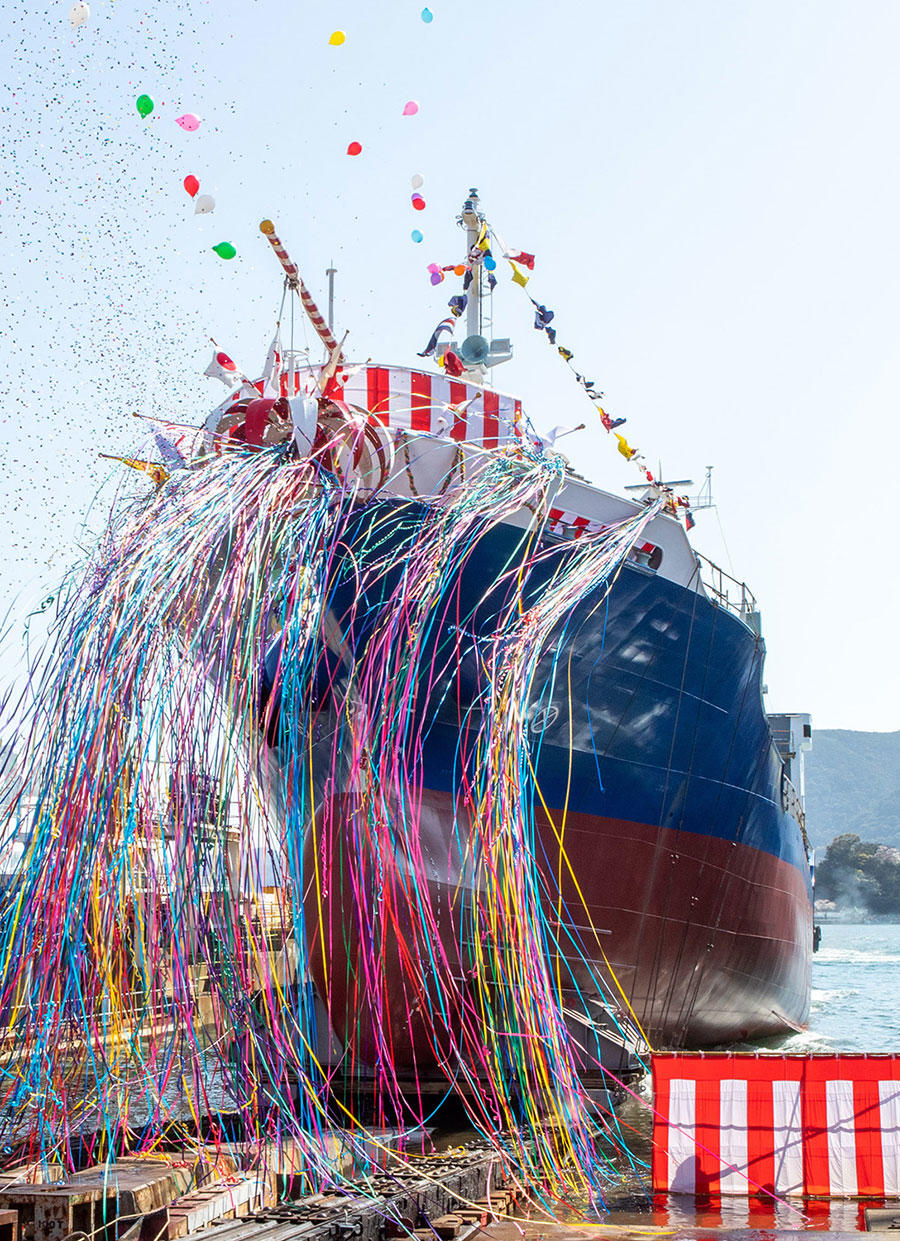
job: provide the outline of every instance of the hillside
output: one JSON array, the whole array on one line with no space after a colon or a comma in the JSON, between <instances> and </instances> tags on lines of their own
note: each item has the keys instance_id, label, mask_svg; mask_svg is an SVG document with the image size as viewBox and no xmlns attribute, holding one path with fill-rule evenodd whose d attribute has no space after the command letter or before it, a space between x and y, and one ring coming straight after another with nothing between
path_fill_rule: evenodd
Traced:
<instances>
[{"instance_id":1,"label":"hillside","mask_svg":"<svg viewBox=\"0 0 900 1241\"><path fill-rule=\"evenodd\" d=\"M855 833L863 839L900 847L900 732L883 733L842 730L814 730L813 749L806 757L807 827L811 842L820 853L835 836L846 833Z\"/></svg>"}]
</instances>

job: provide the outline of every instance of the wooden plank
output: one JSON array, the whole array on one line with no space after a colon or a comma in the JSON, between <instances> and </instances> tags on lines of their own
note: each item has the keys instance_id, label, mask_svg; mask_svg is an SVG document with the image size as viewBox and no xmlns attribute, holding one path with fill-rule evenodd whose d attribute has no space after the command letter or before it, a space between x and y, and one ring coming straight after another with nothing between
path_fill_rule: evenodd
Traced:
<instances>
[{"instance_id":1,"label":"wooden plank","mask_svg":"<svg viewBox=\"0 0 900 1241\"><path fill-rule=\"evenodd\" d=\"M270 1178L266 1175L257 1174L253 1176L232 1178L232 1183L218 1183L176 1199L168 1206L168 1225L166 1234L171 1241L184 1236L217 1220L243 1216L255 1211L274 1206L275 1198Z\"/></svg>"}]
</instances>

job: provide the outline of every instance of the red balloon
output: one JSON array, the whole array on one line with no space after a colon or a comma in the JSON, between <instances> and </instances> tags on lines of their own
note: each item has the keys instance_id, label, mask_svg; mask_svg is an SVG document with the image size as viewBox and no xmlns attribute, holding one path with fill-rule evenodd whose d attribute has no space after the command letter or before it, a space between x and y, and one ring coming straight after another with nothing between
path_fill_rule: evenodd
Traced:
<instances>
[{"instance_id":1,"label":"red balloon","mask_svg":"<svg viewBox=\"0 0 900 1241\"><path fill-rule=\"evenodd\" d=\"M353 156L359 155L362 151L362 147L360 143L356 141L349 143L347 150L347 154Z\"/></svg>"},{"instance_id":2,"label":"red balloon","mask_svg":"<svg viewBox=\"0 0 900 1241\"><path fill-rule=\"evenodd\" d=\"M413 208L419 211L424 210L426 206L424 198L418 194L414 194L411 199Z\"/></svg>"},{"instance_id":3,"label":"red balloon","mask_svg":"<svg viewBox=\"0 0 900 1241\"><path fill-rule=\"evenodd\" d=\"M200 185L199 181L194 175L190 174L183 180L184 187L188 194L193 198L198 192Z\"/></svg>"}]
</instances>

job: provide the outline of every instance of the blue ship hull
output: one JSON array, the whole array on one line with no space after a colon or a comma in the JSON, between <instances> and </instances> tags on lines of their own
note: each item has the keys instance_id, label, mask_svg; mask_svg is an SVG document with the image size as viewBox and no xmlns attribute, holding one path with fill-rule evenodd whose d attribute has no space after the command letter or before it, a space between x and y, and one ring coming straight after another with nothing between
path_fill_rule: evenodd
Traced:
<instances>
[{"instance_id":1,"label":"blue ship hull","mask_svg":"<svg viewBox=\"0 0 900 1241\"><path fill-rule=\"evenodd\" d=\"M635 563L626 563L611 588L586 597L565 624L560 652L541 658L531 709L532 755L543 800L563 838L568 864L561 864L559 841L543 810L536 811L537 858L554 884L562 875L564 925L603 979L614 973L654 1046L697 1047L780 1033L804 1026L808 1016L812 943L812 891L802 828L789 811L781 760L773 744L762 701L763 641L742 620L706 597ZM423 707L425 721L419 830L425 855L434 859L433 885L438 899L467 880L453 845L460 730L484 687L476 648L491 635L503 590L484 591L516 560L523 531L503 524L485 533L458 580L450 616L465 618L431 635L429 655L440 668L448 652L455 658ZM384 500L361 509L348 542L356 562L390 545L397 565L375 591L359 593L356 574L340 571L331 588L332 615L348 649L357 651L368 641L385 597L403 572L405 546L423 513L416 504ZM348 960L334 963L329 1003L337 1033L359 1027L361 1014L355 997L353 948L341 930L342 912L336 900L323 914L331 950L344 943ZM421 1067L428 1057L423 1037L410 1027L399 976L395 1055ZM548 556L528 584L533 596L548 588L554 571L570 555L571 543L547 540ZM589 1002L597 987L575 953L568 965ZM334 796L341 796L341 773L333 770L325 778ZM341 672L333 661L322 684Z\"/></svg>"}]
</instances>

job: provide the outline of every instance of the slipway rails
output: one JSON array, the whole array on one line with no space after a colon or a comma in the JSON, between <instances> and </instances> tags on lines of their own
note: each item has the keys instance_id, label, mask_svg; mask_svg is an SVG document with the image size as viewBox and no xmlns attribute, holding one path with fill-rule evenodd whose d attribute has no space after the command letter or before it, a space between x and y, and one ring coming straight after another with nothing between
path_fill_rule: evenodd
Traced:
<instances>
[{"instance_id":1,"label":"slipway rails","mask_svg":"<svg viewBox=\"0 0 900 1241\"><path fill-rule=\"evenodd\" d=\"M355 1181L348 1179L330 1192L303 1196L305 1172L290 1143L261 1152L242 1146L205 1151L199 1159L134 1156L62 1177L59 1170L24 1165L0 1175L0 1241L174 1241L188 1235L224 1241L342 1241L384 1241L407 1236L422 1241L452 1241L509 1212L521 1196L519 1189L508 1186L497 1164L497 1154L485 1144L443 1154L397 1157L389 1154L383 1166L374 1167ZM335 1177L350 1178L353 1170L335 1142Z\"/></svg>"}]
</instances>

